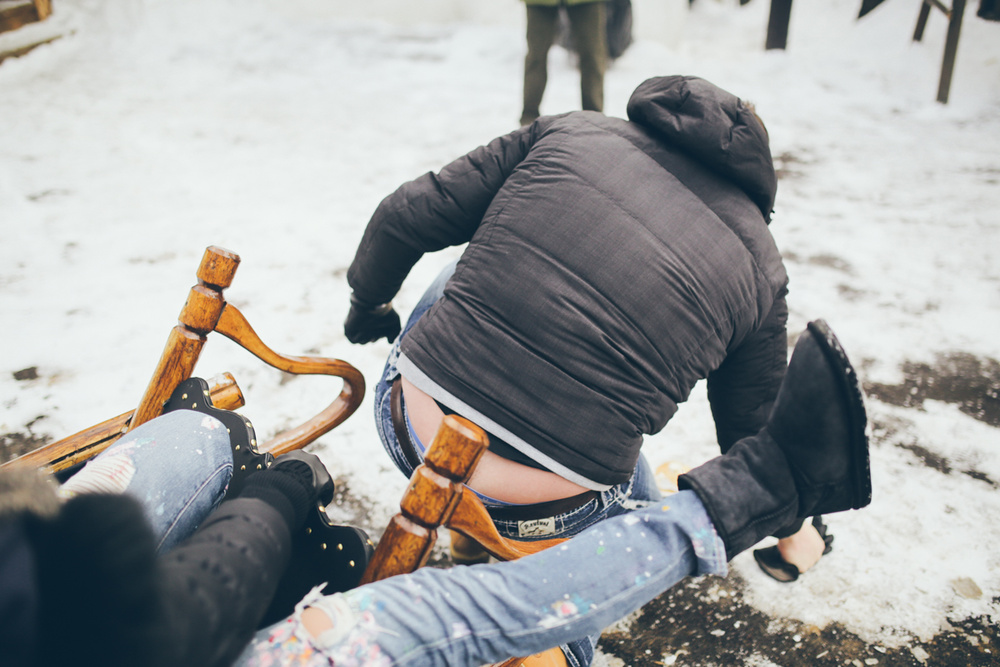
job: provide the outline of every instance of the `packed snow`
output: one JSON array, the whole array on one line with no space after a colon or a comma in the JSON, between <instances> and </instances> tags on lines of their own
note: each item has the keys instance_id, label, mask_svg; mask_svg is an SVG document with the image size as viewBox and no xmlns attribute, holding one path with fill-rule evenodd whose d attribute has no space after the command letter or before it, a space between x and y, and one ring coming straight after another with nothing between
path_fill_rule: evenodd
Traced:
<instances>
[{"instance_id":1,"label":"packed snow","mask_svg":"<svg viewBox=\"0 0 1000 667\"><path fill-rule=\"evenodd\" d=\"M0 65L0 359L0 431L57 439L132 408L145 388L208 245L235 251L243 260L227 296L275 351L342 358L361 370L372 388L381 371L389 343L353 346L342 335L349 293L344 275L367 221L381 199L403 183L515 128L520 111L524 47L522 7L512 0L478 11L470 0L451 16L443 10L403 21L331 0L117 0L55 0L51 19L0 36L0 51L51 35L59 39ZM817 317L830 322L867 384L900 385L906 361L933 366L944 356L964 353L988 366L1000 353L1000 25L975 17L976 2L967 10L948 104L935 102L945 37L945 18L935 11L921 43L912 40L919 2L889 0L859 21L857 0L799 1L793 8L787 50L765 50L767 1L695 0L690 10L654 15L635 3L636 41L606 74L606 114L623 117L629 93L649 76L697 74L756 104L767 125L781 177L772 228L790 271L790 334ZM904 408L871 397L873 504L865 510L828 517L836 549L792 588L769 580L746 553L731 564L748 581L747 600L767 614L818 625L836 622L870 642L890 646L934 636L956 620L1000 612L1000 430L940 399ZM248 400L245 409L264 439L320 411L340 390L335 378L284 376L217 334L209 337L197 374L233 373ZM406 482L380 448L368 395L356 415L311 447L371 510L367 518L374 531L393 515ZM654 467L669 460L694 465L718 452L703 386L699 387L674 420L643 449ZM579 108L579 77L570 54L553 49L543 114ZM453 249L422 259L395 301L404 316ZM15 379L16 372L35 367L37 379Z\"/></svg>"}]
</instances>

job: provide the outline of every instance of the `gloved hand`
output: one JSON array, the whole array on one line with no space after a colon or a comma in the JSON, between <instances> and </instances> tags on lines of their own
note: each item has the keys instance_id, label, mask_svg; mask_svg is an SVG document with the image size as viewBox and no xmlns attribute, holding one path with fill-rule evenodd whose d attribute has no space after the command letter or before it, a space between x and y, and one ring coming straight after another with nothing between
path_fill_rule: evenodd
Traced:
<instances>
[{"instance_id":1,"label":"gloved hand","mask_svg":"<svg viewBox=\"0 0 1000 667\"><path fill-rule=\"evenodd\" d=\"M391 343L401 331L400 318L393 308L391 303L381 304L366 304L352 294L351 299L351 307L344 324L345 334L348 340L354 344L374 342L384 337Z\"/></svg>"}]
</instances>

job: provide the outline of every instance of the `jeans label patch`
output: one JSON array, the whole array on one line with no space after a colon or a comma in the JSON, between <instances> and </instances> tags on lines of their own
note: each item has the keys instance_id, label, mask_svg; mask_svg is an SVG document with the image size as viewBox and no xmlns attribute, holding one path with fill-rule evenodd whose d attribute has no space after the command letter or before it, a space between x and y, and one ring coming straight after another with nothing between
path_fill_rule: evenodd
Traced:
<instances>
[{"instance_id":1,"label":"jeans label patch","mask_svg":"<svg viewBox=\"0 0 1000 667\"><path fill-rule=\"evenodd\" d=\"M519 537L536 537L550 535L554 535L556 531L555 518L552 517L542 519L522 521L518 521L518 533Z\"/></svg>"}]
</instances>

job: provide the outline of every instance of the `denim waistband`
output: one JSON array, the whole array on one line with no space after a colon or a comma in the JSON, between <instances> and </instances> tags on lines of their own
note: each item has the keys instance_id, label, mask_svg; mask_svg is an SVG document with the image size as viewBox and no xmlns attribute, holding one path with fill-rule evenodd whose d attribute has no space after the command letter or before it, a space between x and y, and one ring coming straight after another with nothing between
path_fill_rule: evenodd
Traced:
<instances>
[{"instance_id":1,"label":"denim waistband","mask_svg":"<svg viewBox=\"0 0 1000 667\"><path fill-rule=\"evenodd\" d=\"M498 520L532 520L555 516L574 510L601 496L598 491L589 491L566 498L541 503L523 504L512 503L496 499L481 493L470 487L466 487L480 499L492 517ZM422 462L427 449L414 430L407 411L401 388L400 377L392 383L390 398L390 409L394 430L404 456L414 469Z\"/></svg>"},{"instance_id":2,"label":"denim waistband","mask_svg":"<svg viewBox=\"0 0 1000 667\"><path fill-rule=\"evenodd\" d=\"M427 449L414 430L406 409L399 377L391 385L390 404L390 410L394 431L404 456L414 469L421 464ZM518 505L495 499L480 493L467 486L481 500L488 510L495 508L518 507Z\"/></svg>"}]
</instances>

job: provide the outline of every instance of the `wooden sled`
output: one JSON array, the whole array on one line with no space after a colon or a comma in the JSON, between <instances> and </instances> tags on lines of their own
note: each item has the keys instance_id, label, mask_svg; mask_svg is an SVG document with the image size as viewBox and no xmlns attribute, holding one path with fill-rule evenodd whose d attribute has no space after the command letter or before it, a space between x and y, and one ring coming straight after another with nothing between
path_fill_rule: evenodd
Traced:
<instances>
[{"instance_id":1,"label":"wooden sled","mask_svg":"<svg viewBox=\"0 0 1000 667\"><path fill-rule=\"evenodd\" d=\"M215 415L217 410L233 411L246 403L232 375L225 374L212 386L192 374L208 334L215 331L233 340L269 365L289 373L333 375L343 379L342 391L326 409L302 424L257 447L248 421L245 435L250 465L263 467L276 456L305 446L343 422L357 409L365 393L363 374L344 361L319 357L296 357L277 354L262 342L240 311L225 301L222 291L230 286L240 259L237 255L216 246L207 247L197 272L198 284L192 288L138 407L4 464L48 469L54 473L67 473L101 452L125 433L171 409L198 409ZM499 560L512 560L561 543L564 539L523 542L504 538L497 532L483 504L463 487L488 445L488 438L480 428L458 415L448 415L421 464L414 472L400 505L401 512L392 519L373 554L367 535L357 529L330 525L322 506L310 518L304 535L294 537L294 549L306 554L312 567L346 572L339 584L326 588L328 593L415 570L426 564L441 525L477 541ZM265 622L279 620L302 595L308 582L296 582L268 613ZM515 667L528 658L515 656L498 667ZM239 423L225 420L232 434L240 431ZM335 567L330 555L344 552Z\"/></svg>"},{"instance_id":2,"label":"wooden sled","mask_svg":"<svg viewBox=\"0 0 1000 667\"><path fill-rule=\"evenodd\" d=\"M329 498L322 498L309 510L304 527L292 535L290 562L276 588L275 594L259 625L260 629L269 626L291 615L297 603L314 587L325 582L325 593L343 592L357 586L373 553L373 543L362 529L348 525L338 525L331 522L323 504L333 498L334 488ZM164 412L191 410L215 417L228 429L233 456L233 471L226 493L227 498L237 496L251 473L270 466L275 457L270 453L257 451L254 427L246 417L213 405L208 383L200 378L192 377L180 383L164 406Z\"/></svg>"},{"instance_id":3,"label":"wooden sled","mask_svg":"<svg viewBox=\"0 0 1000 667\"><path fill-rule=\"evenodd\" d=\"M47 19L52 14L51 0L21 0L20 2L6 3L0 8L0 33L17 29L25 25L33 23Z\"/></svg>"},{"instance_id":4,"label":"wooden sled","mask_svg":"<svg viewBox=\"0 0 1000 667\"><path fill-rule=\"evenodd\" d=\"M437 528L444 526L476 541L498 560L514 560L564 542L566 538L531 541L512 540L499 534L482 502L464 486L488 446L488 437L483 430L463 417L447 415L427 452L423 463L415 469L400 504L400 512L393 517L378 544L361 580L363 584L414 571L426 564L437 537ZM518 667L529 657L512 657L495 667Z\"/></svg>"},{"instance_id":5,"label":"wooden sled","mask_svg":"<svg viewBox=\"0 0 1000 667\"><path fill-rule=\"evenodd\" d=\"M365 395L365 380L358 370L344 361L319 357L285 356L265 346L240 311L225 301L222 291L231 285L240 258L232 252L213 246L206 249L197 272L198 284L192 288L138 407L4 464L46 469L63 480L130 430L169 411L183 409L199 411L219 419L229 431L235 469L226 495L237 494L248 474L267 466L279 455L305 446L346 420L357 408ZM244 405L244 397L232 375L225 373L212 385L192 375L207 337L213 331L223 334L271 366L292 374L315 374L341 377L344 384L334 401L316 416L259 446L251 422L232 411ZM333 525L321 504L309 513L304 531L292 536L292 561L264 618L265 625L290 615L296 603L316 584L326 580L328 594L356 587L372 555L373 545L365 532L355 527Z\"/></svg>"},{"instance_id":6,"label":"wooden sled","mask_svg":"<svg viewBox=\"0 0 1000 667\"><path fill-rule=\"evenodd\" d=\"M365 382L361 373L347 362L322 357L288 356L277 353L264 344L239 310L226 302L222 291L231 285L240 260L239 255L215 246L206 249L197 272L198 284L192 287L146 390L137 408L17 458L3 465L42 467L56 473L75 467L101 452L128 431L162 414L166 403L180 384L191 377L208 335L214 331L232 340L270 366L292 374L318 374L343 378L343 387L329 407L302 424L278 435L259 447L260 452L276 456L305 446L346 420L359 406L365 394ZM226 374L209 389L213 406L226 410L233 410L245 405L242 393L230 374Z\"/></svg>"}]
</instances>

